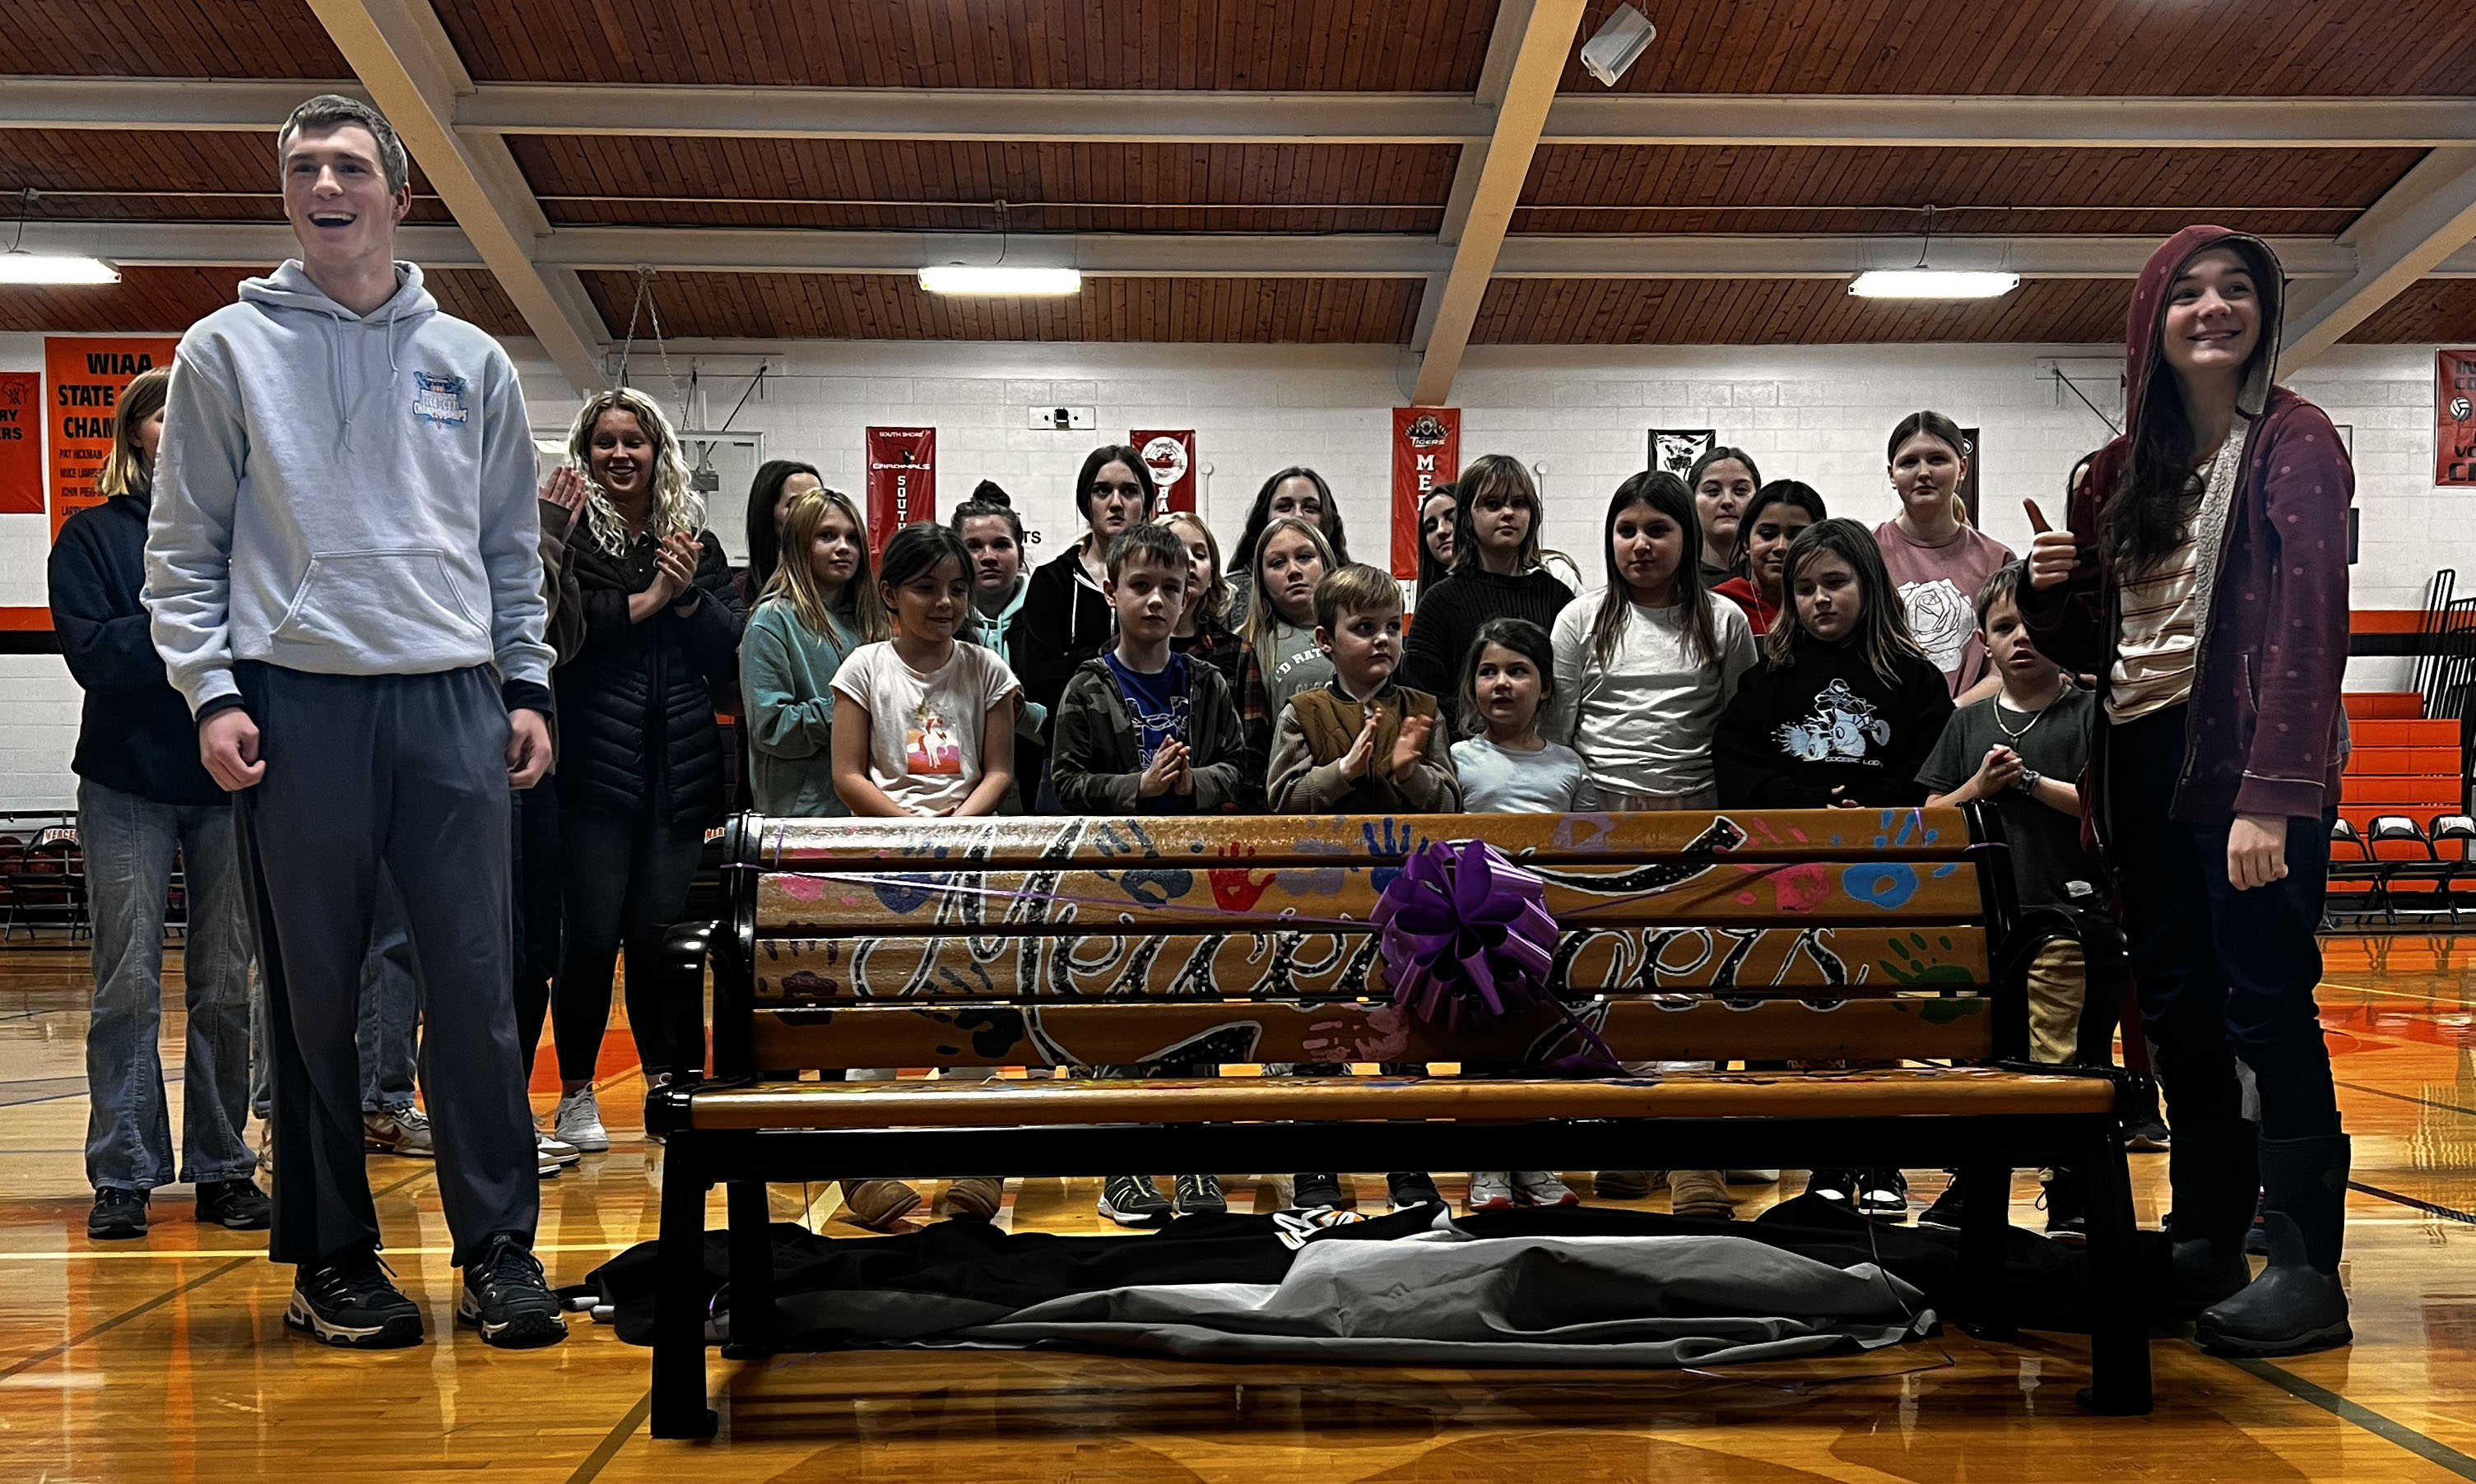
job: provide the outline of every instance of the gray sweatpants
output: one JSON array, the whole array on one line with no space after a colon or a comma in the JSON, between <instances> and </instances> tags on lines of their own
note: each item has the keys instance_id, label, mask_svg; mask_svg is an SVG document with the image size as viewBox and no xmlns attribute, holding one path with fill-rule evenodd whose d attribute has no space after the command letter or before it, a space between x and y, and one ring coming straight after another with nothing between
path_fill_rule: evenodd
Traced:
<instances>
[{"instance_id":1,"label":"gray sweatpants","mask_svg":"<svg viewBox=\"0 0 2476 1484\"><path fill-rule=\"evenodd\" d=\"M481 668L422 676L328 677L251 662L238 667L243 698L260 730L264 780L235 797L242 851L260 929L273 1064L276 1209L270 1257L311 1266L381 1242L362 1147L357 1013L382 864L396 885L409 928L424 1022L419 1073L433 1125L441 1197L458 1265L489 1235L506 1231L532 1240L538 1208L534 1141L513 1015L507 715L491 672Z\"/></svg>"}]
</instances>

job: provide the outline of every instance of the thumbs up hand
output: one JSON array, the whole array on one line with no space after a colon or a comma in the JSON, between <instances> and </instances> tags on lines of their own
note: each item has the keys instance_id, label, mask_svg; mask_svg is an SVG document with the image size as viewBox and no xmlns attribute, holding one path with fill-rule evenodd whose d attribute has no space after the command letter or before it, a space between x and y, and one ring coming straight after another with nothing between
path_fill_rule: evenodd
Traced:
<instances>
[{"instance_id":1,"label":"thumbs up hand","mask_svg":"<svg viewBox=\"0 0 2476 1484\"><path fill-rule=\"evenodd\" d=\"M2068 530L2058 531L2051 528L2034 500L2024 500L2023 504L2034 532L2033 540L2027 559L2027 575L2031 586L2042 590L2061 585L2069 579L2077 558L2076 539Z\"/></svg>"}]
</instances>

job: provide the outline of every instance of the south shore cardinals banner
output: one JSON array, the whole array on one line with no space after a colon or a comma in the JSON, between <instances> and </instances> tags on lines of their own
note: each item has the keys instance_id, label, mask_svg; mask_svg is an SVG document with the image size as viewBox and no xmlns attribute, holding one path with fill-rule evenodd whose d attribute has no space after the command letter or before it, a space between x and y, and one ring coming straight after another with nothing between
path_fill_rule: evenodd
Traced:
<instances>
[{"instance_id":1,"label":"south shore cardinals banner","mask_svg":"<svg viewBox=\"0 0 2476 1484\"><path fill-rule=\"evenodd\" d=\"M893 534L906 524L936 519L934 479L936 431L932 428L870 428L866 430L867 482L867 518L872 556L880 555Z\"/></svg>"},{"instance_id":2,"label":"south shore cardinals banner","mask_svg":"<svg viewBox=\"0 0 2476 1484\"><path fill-rule=\"evenodd\" d=\"M1459 469L1460 409L1452 408L1397 408L1393 409L1391 573L1399 580L1416 580L1420 570L1421 507L1436 485L1453 481Z\"/></svg>"},{"instance_id":3,"label":"south shore cardinals banner","mask_svg":"<svg viewBox=\"0 0 2476 1484\"><path fill-rule=\"evenodd\" d=\"M102 503L95 484L111 445L119 393L142 371L170 364L179 341L171 337L92 336L47 336L45 341L46 410L50 442L51 527L55 534L72 512Z\"/></svg>"},{"instance_id":4,"label":"south shore cardinals banner","mask_svg":"<svg viewBox=\"0 0 2476 1484\"><path fill-rule=\"evenodd\" d=\"M2437 459L2435 483L2439 486L2476 487L2476 350L2442 350L2438 353L2436 383L2437 392Z\"/></svg>"},{"instance_id":5,"label":"south shore cardinals banner","mask_svg":"<svg viewBox=\"0 0 2476 1484\"><path fill-rule=\"evenodd\" d=\"M1137 431L1130 431L1127 444L1137 450L1150 469L1155 489L1155 498L1150 515L1155 518L1174 511L1194 511L1197 507L1198 470L1195 430Z\"/></svg>"},{"instance_id":6,"label":"south shore cardinals banner","mask_svg":"<svg viewBox=\"0 0 2476 1484\"><path fill-rule=\"evenodd\" d=\"M33 372L0 373L0 514L42 514L45 509L41 417L41 374Z\"/></svg>"}]
</instances>

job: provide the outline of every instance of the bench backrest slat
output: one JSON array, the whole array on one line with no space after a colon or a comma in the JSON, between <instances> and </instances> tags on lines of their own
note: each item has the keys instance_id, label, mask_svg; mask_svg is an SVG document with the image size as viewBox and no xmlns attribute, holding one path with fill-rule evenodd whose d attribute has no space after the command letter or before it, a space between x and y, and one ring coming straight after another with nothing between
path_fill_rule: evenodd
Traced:
<instances>
[{"instance_id":1,"label":"bench backrest slat","mask_svg":"<svg viewBox=\"0 0 2476 1484\"><path fill-rule=\"evenodd\" d=\"M1071 1004L893 1006L763 1010L755 1017L755 1049L759 1065L773 1067L1052 1067L1130 1066L1172 1070L1231 1063L1459 1062L1469 1068L1537 1065L1583 1051L1586 1042L1549 1006L1483 1026L1437 1026L1382 1004L1229 1003ZM1637 998L1587 1006L1581 1015L1623 1061L1983 1059L1992 1054L1993 1017L1989 1000L1960 999L1850 1000L1828 1009L1791 1000L1737 1007L1705 999L1673 1008Z\"/></svg>"}]
</instances>

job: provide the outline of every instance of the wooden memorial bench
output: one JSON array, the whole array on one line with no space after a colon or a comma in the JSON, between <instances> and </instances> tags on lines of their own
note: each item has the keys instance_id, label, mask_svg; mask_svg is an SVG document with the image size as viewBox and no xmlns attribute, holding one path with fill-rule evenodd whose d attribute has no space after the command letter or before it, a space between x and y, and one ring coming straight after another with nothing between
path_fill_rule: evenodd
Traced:
<instances>
[{"instance_id":1,"label":"wooden memorial bench","mask_svg":"<svg viewBox=\"0 0 2476 1484\"><path fill-rule=\"evenodd\" d=\"M702 1043L705 972L711 965L711 1076L684 1073L648 1097L647 1127L666 1137L652 1404L657 1437L708 1436L703 1262L706 1192L729 1187L731 1355L766 1354L773 1310L767 1183L827 1178L1097 1175L1130 1170L1282 1171L1565 1167L1958 1167L1970 1196L1961 1248L1984 1314L1998 1314L2011 1171L2062 1164L2087 1174L2093 1380L2083 1400L2106 1414L2148 1411L2150 1379L2116 1075L2029 1066L2024 969L2038 940L2069 925L2022 929L1995 817L1971 808L1521 816L736 820L726 844L730 922L676 928L663 966L681 1047ZM1429 1025L1393 1004L1370 912L1413 848L1428 838L1485 840L1543 878L1557 943L1548 986L1625 1060L1793 1062L1844 1069L1597 1077L1542 1071L1583 1042L1552 1003L1493 1024ZM1152 1076L848 1082L800 1075L885 1066L1058 1069L1138 1066ZM1267 1062L1460 1063L1458 1076L1196 1077L1199 1065ZM2093 976L2088 1045L2101 1045L2116 999Z\"/></svg>"}]
</instances>

